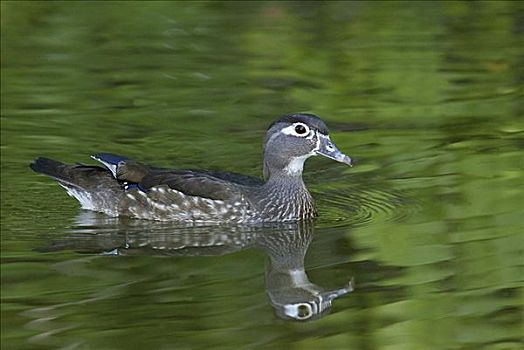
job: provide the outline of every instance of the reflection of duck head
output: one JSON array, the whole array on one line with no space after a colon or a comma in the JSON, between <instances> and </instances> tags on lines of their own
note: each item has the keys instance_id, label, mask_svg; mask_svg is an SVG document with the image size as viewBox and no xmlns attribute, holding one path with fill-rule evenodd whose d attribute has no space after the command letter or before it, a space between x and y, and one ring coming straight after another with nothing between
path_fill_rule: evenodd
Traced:
<instances>
[{"instance_id":1,"label":"reflection of duck head","mask_svg":"<svg viewBox=\"0 0 524 350\"><path fill-rule=\"evenodd\" d=\"M313 227L311 223L305 223L289 224L288 228L259 236L257 240L257 245L265 250L269 257L265 275L266 289L270 302L280 318L302 321L316 319L329 313L334 299L349 293L353 290L353 279L344 287L333 290L326 290L319 286L310 282L304 268L304 258L312 238Z\"/></svg>"},{"instance_id":2,"label":"reflection of duck head","mask_svg":"<svg viewBox=\"0 0 524 350\"><path fill-rule=\"evenodd\" d=\"M274 308L280 318L289 318L301 321L312 320L323 316L331 311L332 302L335 298L350 293L353 289L353 279L343 288L330 291L326 291L309 281L304 270L291 270L286 273L282 272L276 274L266 273L266 286L270 301Z\"/></svg>"},{"instance_id":3,"label":"reflection of duck head","mask_svg":"<svg viewBox=\"0 0 524 350\"><path fill-rule=\"evenodd\" d=\"M226 226L222 225L202 226L185 225L137 220L126 220L111 218L90 212L83 212L77 219L77 225L72 235L54 241L42 251L52 251L70 249L86 252L95 252L116 255L159 255L182 256L219 256L250 248L259 248L269 255L265 276L266 293L279 318L303 321L312 320L326 315L330 311L333 299L353 291L353 281L348 282L344 287L333 290L326 290L319 286L310 282L304 268L304 259L313 235L313 223L307 222L265 224L258 226Z\"/></svg>"}]
</instances>

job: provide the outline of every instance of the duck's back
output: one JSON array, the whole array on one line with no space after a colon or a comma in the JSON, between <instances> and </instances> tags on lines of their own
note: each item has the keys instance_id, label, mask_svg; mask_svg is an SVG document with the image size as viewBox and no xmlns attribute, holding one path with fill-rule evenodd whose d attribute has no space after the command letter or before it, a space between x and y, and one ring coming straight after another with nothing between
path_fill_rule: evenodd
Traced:
<instances>
[{"instance_id":1,"label":"duck's back","mask_svg":"<svg viewBox=\"0 0 524 350\"><path fill-rule=\"evenodd\" d=\"M195 170L172 170L155 168L145 175L137 184L142 189L150 189L154 187L167 185L170 189L177 190L187 195L219 200L227 200L235 197L245 191L246 187L257 187L263 185L263 181L257 178L240 174L232 173Z\"/></svg>"}]
</instances>

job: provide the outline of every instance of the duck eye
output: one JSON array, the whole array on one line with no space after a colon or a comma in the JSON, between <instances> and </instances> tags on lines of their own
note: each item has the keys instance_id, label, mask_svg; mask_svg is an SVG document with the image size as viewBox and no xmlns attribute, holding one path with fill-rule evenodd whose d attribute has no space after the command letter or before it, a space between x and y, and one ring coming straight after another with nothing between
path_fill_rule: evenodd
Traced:
<instances>
[{"instance_id":1,"label":"duck eye","mask_svg":"<svg viewBox=\"0 0 524 350\"><path fill-rule=\"evenodd\" d=\"M311 316L311 308L309 305L305 304L300 304L297 309L297 315L299 319L303 319L307 318Z\"/></svg>"},{"instance_id":2,"label":"duck eye","mask_svg":"<svg viewBox=\"0 0 524 350\"><path fill-rule=\"evenodd\" d=\"M297 124L295 127L295 132L300 135L303 135L307 133L308 131L308 127L303 124Z\"/></svg>"}]
</instances>

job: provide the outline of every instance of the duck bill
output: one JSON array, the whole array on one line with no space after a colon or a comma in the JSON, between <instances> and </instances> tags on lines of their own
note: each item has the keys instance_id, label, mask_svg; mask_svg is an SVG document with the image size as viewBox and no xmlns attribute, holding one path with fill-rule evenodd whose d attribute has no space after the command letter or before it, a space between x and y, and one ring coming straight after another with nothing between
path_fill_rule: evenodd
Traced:
<instances>
[{"instance_id":1,"label":"duck bill","mask_svg":"<svg viewBox=\"0 0 524 350\"><path fill-rule=\"evenodd\" d=\"M319 145L317 151L316 149L316 154L321 155L326 157L348 165L352 166L352 162L351 158L346 155L339 150L334 143L330 140L329 136L318 133Z\"/></svg>"}]
</instances>

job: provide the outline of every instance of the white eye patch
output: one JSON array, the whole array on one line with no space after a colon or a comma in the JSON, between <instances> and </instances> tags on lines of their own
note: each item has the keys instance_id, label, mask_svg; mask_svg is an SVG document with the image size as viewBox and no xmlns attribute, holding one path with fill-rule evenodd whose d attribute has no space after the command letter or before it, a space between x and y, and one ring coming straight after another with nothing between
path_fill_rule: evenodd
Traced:
<instances>
[{"instance_id":1,"label":"white eye patch","mask_svg":"<svg viewBox=\"0 0 524 350\"><path fill-rule=\"evenodd\" d=\"M287 127L282 129L281 132L286 135L289 135L299 137L312 137L314 133L307 125L301 122L297 122Z\"/></svg>"},{"instance_id":2,"label":"white eye patch","mask_svg":"<svg viewBox=\"0 0 524 350\"><path fill-rule=\"evenodd\" d=\"M325 147L328 151L332 152L336 150L335 149L331 140L330 141L330 137L327 135L320 134L319 137L325 140Z\"/></svg>"},{"instance_id":3,"label":"white eye patch","mask_svg":"<svg viewBox=\"0 0 524 350\"><path fill-rule=\"evenodd\" d=\"M304 320L310 318L313 314L313 310L311 306L307 303L301 303L297 304L289 304L284 306L284 311L286 315L299 320Z\"/></svg>"}]
</instances>

